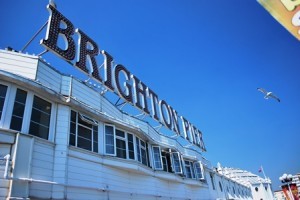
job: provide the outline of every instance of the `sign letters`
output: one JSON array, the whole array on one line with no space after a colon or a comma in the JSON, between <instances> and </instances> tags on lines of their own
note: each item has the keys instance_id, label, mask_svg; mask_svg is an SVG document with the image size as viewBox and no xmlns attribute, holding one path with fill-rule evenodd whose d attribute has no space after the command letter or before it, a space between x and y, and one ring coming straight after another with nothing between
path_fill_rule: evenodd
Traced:
<instances>
[{"instance_id":1,"label":"sign letters","mask_svg":"<svg viewBox=\"0 0 300 200\"><path fill-rule=\"evenodd\" d=\"M164 100L159 99L158 95L146 85L138 78L132 74L130 72L126 67L120 64L113 65L113 57L105 51L100 49L96 42L94 41L80 29L75 29L72 23L51 5L47 5L47 9L49 10L50 14L47 31L45 39L41 40L41 44L46 48L73 65L96 80L102 83L106 88L115 93L120 97L149 116L163 125L170 130L183 137L190 142L198 146L204 151L206 151L202 137L202 133L198 129L182 116L178 116L178 113ZM100 68L97 62L97 57L102 55L104 59L104 67ZM77 46L73 38L76 33L78 36ZM59 38L63 38L64 46L59 43Z\"/></svg>"}]
</instances>

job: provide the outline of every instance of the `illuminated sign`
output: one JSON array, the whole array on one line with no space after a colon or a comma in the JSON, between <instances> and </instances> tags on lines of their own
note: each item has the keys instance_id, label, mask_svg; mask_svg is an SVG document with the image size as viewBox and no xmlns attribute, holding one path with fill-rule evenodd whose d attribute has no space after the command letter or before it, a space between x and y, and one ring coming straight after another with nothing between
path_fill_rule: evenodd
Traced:
<instances>
[{"instance_id":1,"label":"illuminated sign","mask_svg":"<svg viewBox=\"0 0 300 200\"><path fill-rule=\"evenodd\" d=\"M274 18L278 21L293 35L299 40L300 40L300 0L258 0L258 1Z\"/></svg>"},{"instance_id":2,"label":"illuminated sign","mask_svg":"<svg viewBox=\"0 0 300 200\"><path fill-rule=\"evenodd\" d=\"M96 42L95 42L80 29L75 29L72 23L51 5L47 5L47 9L49 10L50 14L47 31L45 39L41 40L41 44L46 48L73 65L97 81L101 82L106 87L113 92L126 101L166 127L177 134L183 136L185 139L198 146L204 151L206 151L202 137L202 132L182 116L178 115L177 111L172 108L165 100L160 100L157 94L135 76L128 71L126 67L120 64L113 65L113 57L104 50L100 50ZM104 67L99 67L97 63L97 59L100 54L104 57ZM77 47L74 39L75 33L78 37ZM64 45L60 45L63 41Z\"/></svg>"}]
</instances>

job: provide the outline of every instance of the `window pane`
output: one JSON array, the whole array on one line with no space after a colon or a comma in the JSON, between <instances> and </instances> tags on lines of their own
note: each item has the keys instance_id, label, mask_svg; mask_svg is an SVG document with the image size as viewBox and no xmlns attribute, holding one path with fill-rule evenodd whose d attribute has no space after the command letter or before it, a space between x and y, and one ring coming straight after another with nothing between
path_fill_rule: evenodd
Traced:
<instances>
[{"instance_id":1,"label":"window pane","mask_svg":"<svg viewBox=\"0 0 300 200\"><path fill-rule=\"evenodd\" d=\"M85 121L83 121L81 117L78 117L78 123L89 128L92 128L92 124L88 123Z\"/></svg>"},{"instance_id":2,"label":"window pane","mask_svg":"<svg viewBox=\"0 0 300 200\"><path fill-rule=\"evenodd\" d=\"M77 113L76 112L72 110L71 113L71 122L75 122L75 124L77 120L76 119Z\"/></svg>"},{"instance_id":3,"label":"window pane","mask_svg":"<svg viewBox=\"0 0 300 200\"><path fill-rule=\"evenodd\" d=\"M93 142L94 140L93 148L93 152L98 152L98 126L93 126Z\"/></svg>"},{"instance_id":4,"label":"window pane","mask_svg":"<svg viewBox=\"0 0 300 200\"><path fill-rule=\"evenodd\" d=\"M135 159L134 152L134 146L133 139L133 135L128 133L128 147L129 159L133 159L134 160Z\"/></svg>"},{"instance_id":5,"label":"window pane","mask_svg":"<svg viewBox=\"0 0 300 200\"><path fill-rule=\"evenodd\" d=\"M117 157L126 159L126 144L124 140L116 139L116 143Z\"/></svg>"},{"instance_id":6,"label":"window pane","mask_svg":"<svg viewBox=\"0 0 300 200\"><path fill-rule=\"evenodd\" d=\"M202 173L201 166L199 162L195 162L194 165L195 172L197 180L198 179L202 179L203 178Z\"/></svg>"},{"instance_id":7,"label":"window pane","mask_svg":"<svg viewBox=\"0 0 300 200\"><path fill-rule=\"evenodd\" d=\"M29 134L30 134L46 139L48 139L49 129L50 120L51 108L51 103L48 102L36 96L34 96L33 106L32 108L31 121L30 125Z\"/></svg>"},{"instance_id":8,"label":"window pane","mask_svg":"<svg viewBox=\"0 0 300 200\"><path fill-rule=\"evenodd\" d=\"M163 168L161 159L161 155L160 148L155 146L153 146L153 150L154 164L155 169L159 169L162 170Z\"/></svg>"},{"instance_id":9,"label":"window pane","mask_svg":"<svg viewBox=\"0 0 300 200\"><path fill-rule=\"evenodd\" d=\"M139 138L136 138L136 144L137 158L140 163L141 161L141 153L139 141Z\"/></svg>"},{"instance_id":10,"label":"window pane","mask_svg":"<svg viewBox=\"0 0 300 200\"><path fill-rule=\"evenodd\" d=\"M21 131L23 119L25 107L26 100L27 94L28 93L22 90L18 89L17 88L16 96L13 109L12 117L11 121L10 128L11 129L19 131Z\"/></svg>"},{"instance_id":11,"label":"window pane","mask_svg":"<svg viewBox=\"0 0 300 200\"><path fill-rule=\"evenodd\" d=\"M89 129L79 125L78 128L78 136L81 137L91 140L92 140L92 131Z\"/></svg>"},{"instance_id":12,"label":"window pane","mask_svg":"<svg viewBox=\"0 0 300 200\"><path fill-rule=\"evenodd\" d=\"M36 96L34 96L33 107L38 110L40 110L40 112L44 112L50 114L51 110L51 104L48 102Z\"/></svg>"},{"instance_id":13,"label":"window pane","mask_svg":"<svg viewBox=\"0 0 300 200\"><path fill-rule=\"evenodd\" d=\"M48 139L48 136L49 128L41 125L34 122L31 122L30 127L29 134L34 135L41 138L46 139Z\"/></svg>"},{"instance_id":14,"label":"window pane","mask_svg":"<svg viewBox=\"0 0 300 200\"><path fill-rule=\"evenodd\" d=\"M6 95L7 90L7 86L1 85L0 83L0 119L1 119L3 108Z\"/></svg>"},{"instance_id":15,"label":"window pane","mask_svg":"<svg viewBox=\"0 0 300 200\"><path fill-rule=\"evenodd\" d=\"M20 118L16 116L12 116L11 122L10 129L14 130L21 131L23 118Z\"/></svg>"},{"instance_id":16,"label":"window pane","mask_svg":"<svg viewBox=\"0 0 300 200\"><path fill-rule=\"evenodd\" d=\"M91 141L81 137L78 137L78 142L77 146L84 149L92 151L90 150L92 150L91 147Z\"/></svg>"},{"instance_id":17,"label":"window pane","mask_svg":"<svg viewBox=\"0 0 300 200\"><path fill-rule=\"evenodd\" d=\"M75 134L70 133L72 134L70 134L69 144L73 146L77 145L75 143Z\"/></svg>"},{"instance_id":18,"label":"window pane","mask_svg":"<svg viewBox=\"0 0 300 200\"><path fill-rule=\"evenodd\" d=\"M106 153L109 154L113 154L115 153L114 146L114 142L115 138L114 137L114 127L112 126L107 126L106 124L105 129L105 137Z\"/></svg>"},{"instance_id":19,"label":"window pane","mask_svg":"<svg viewBox=\"0 0 300 200\"><path fill-rule=\"evenodd\" d=\"M125 138L125 133L123 131L116 129L116 136L118 136L124 138Z\"/></svg>"},{"instance_id":20,"label":"window pane","mask_svg":"<svg viewBox=\"0 0 300 200\"><path fill-rule=\"evenodd\" d=\"M173 168L174 172L177 173L182 173L181 165L180 162L179 153L172 153Z\"/></svg>"},{"instance_id":21,"label":"window pane","mask_svg":"<svg viewBox=\"0 0 300 200\"><path fill-rule=\"evenodd\" d=\"M163 168L164 171L168 172L168 169L167 160L165 156L162 156Z\"/></svg>"},{"instance_id":22,"label":"window pane","mask_svg":"<svg viewBox=\"0 0 300 200\"><path fill-rule=\"evenodd\" d=\"M93 152L98 152L98 142L95 142L94 140L93 147Z\"/></svg>"},{"instance_id":23,"label":"window pane","mask_svg":"<svg viewBox=\"0 0 300 200\"><path fill-rule=\"evenodd\" d=\"M147 161L146 150L142 148L141 149L142 163L145 165L147 165Z\"/></svg>"}]
</instances>

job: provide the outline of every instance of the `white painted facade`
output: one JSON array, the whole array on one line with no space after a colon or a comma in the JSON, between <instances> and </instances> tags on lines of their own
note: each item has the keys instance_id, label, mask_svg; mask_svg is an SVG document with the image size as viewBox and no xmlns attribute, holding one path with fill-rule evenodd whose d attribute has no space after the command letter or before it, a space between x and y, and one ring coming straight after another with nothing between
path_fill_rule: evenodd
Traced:
<instances>
[{"instance_id":1,"label":"white painted facade","mask_svg":"<svg viewBox=\"0 0 300 200\"><path fill-rule=\"evenodd\" d=\"M247 186L237 182L218 173L213 169L209 162L202 157L202 151L198 148L185 147L178 139L167 136L153 128L149 123L131 116L122 112L106 98L82 81L62 74L47 64L38 57L0 49L0 187L0 199L103 199L201 199L205 200L220 199L252 199L251 189Z\"/></svg>"},{"instance_id":2,"label":"white painted facade","mask_svg":"<svg viewBox=\"0 0 300 200\"><path fill-rule=\"evenodd\" d=\"M222 167L221 166L219 162L217 170L218 172L219 173L241 184L248 186L251 190L251 195L252 193L253 200L270 200L274 199L271 183L270 179L266 177L262 178L259 176L248 171L234 168Z\"/></svg>"}]
</instances>

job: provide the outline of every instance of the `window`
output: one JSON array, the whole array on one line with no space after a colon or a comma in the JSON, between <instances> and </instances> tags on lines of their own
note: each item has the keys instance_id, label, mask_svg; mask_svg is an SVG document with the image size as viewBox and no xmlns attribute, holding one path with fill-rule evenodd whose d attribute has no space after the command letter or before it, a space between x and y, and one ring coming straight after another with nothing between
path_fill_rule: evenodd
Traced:
<instances>
[{"instance_id":1,"label":"window","mask_svg":"<svg viewBox=\"0 0 300 200\"><path fill-rule=\"evenodd\" d=\"M127 142L128 148L128 155L129 159L135 160L133 159L135 159L134 148L134 144L133 135L129 133L127 133L127 138L128 138Z\"/></svg>"},{"instance_id":2,"label":"window","mask_svg":"<svg viewBox=\"0 0 300 200\"><path fill-rule=\"evenodd\" d=\"M7 91L7 86L3 85L0 84L0 121L1 119L1 118L3 110L5 99Z\"/></svg>"},{"instance_id":3,"label":"window","mask_svg":"<svg viewBox=\"0 0 300 200\"><path fill-rule=\"evenodd\" d=\"M136 143L137 159L138 161L147 166L148 166L148 152L146 143L142 140L137 137L136 138Z\"/></svg>"},{"instance_id":4,"label":"window","mask_svg":"<svg viewBox=\"0 0 300 200\"><path fill-rule=\"evenodd\" d=\"M140 146L140 142L139 138L136 137L136 144L137 158L138 161L141 162L141 157Z\"/></svg>"},{"instance_id":5,"label":"window","mask_svg":"<svg viewBox=\"0 0 300 200\"><path fill-rule=\"evenodd\" d=\"M98 152L98 127L95 122L94 120L85 120L90 118L88 118L80 113L73 111L71 111L70 130L70 139L69 144L80 148L95 152Z\"/></svg>"},{"instance_id":6,"label":"window","mask_svg":"<svg viewBox=\"0 0 300 200\"><path fill-rule=\"evenodd\" d=\"M197 179L200 180L204 180L204 175L203 166L201 162L195 162L194 164L195 174Z\"/></svg>"},{"instance_id":7,"label":"window","mask_svg":"<svg viewBox=\"0 0 300 200\"><path fill-rule=\"evenodd\" d=\"M147 153L146 143L144 141L140 140L140 145L141 149L140 147L141 155L141 160L144 165L148 165L148 161L147 163L148 160L147 155L146 151Z\"/></svg>"},{"instance_id":8,"label":"window","mask_svg":"<svg viewBox=\"0 0 300 200\"><path fill-rule=\"evenodd\" d=\"M125 133L123 131L116 129L116 155L117 157L126 159L127 158L126 153L126 142Z\"/></svg>"},{"instance_id":9,"label":"window","mask_svg":"<svg viewBox=\"0 0 300 200\"><path fill-rule=\"evenodd\" d=\"M173 152L172 154L171 152L172 164L172 165L174 173L178 174L182 174L182 168L181 163L180 156L178 152Z\"/></svg>"},{"instance_id":10,"label":"window","mask_svg":"<svg viewBox=\"0 0 300 200\"><path fill-rule=\"evenodd\" d=\"M215 190L215 185L214 180L213 173L210 173L210 177L212 185L213 190Z\"/></svg>"},{"instance_id":11,"label":"window","mask_svg":"<svg viewBox=\"0 0 300 200\"><path fill-rule=\"evenodd\" d=\"M112 155L116 155L115 150L115 133L114 126L109 125L105 125L105 150L106 154Z\"/></svg>"},{"instance_id":12,"label":"window","mask_svg":"<svg viewBox=\"0 0 300 200\"><path fill-rule=\"evenodd\" d=\"M152 147L153 151L154 167L157 170L163 170L163 167L161 154L161 150L159 146L154 146Z\"/></svg>"},{"instance_id":13,"label":"window","mask_svg":"<svg viewBox=\"0 0 300 200\"><path fill-rule=\"evenodd\" d=\"M221 182L219 180L219 187L221 192L223 192L223 190Z\"/></svg>"},{"instance_id":14,"label":"window","mask_svg":"<svg viewBox=\"0 0 300 200\"><path fill-rule=\"evenodd\" d=\"M23 119L25 107L26 100L27 94L27 92L20 89L17 89L16 94L15 101L14 103L12 116L11 120L10 129L17 130L17 131L21 131Z\"/></svg>"},{"instance_id":15,"label":"window","mask_svg":"<svg viewBox=\"0 0 300 200\"><path fill-rule=\"evenodd\" d=\"M41 138L46 139L48 139L50 122L51 112L51 103L48 102L36 96L34 96L30 123L29 134L34 135Z\"/></svg>"},{"instance_id":16,"label":"window","mask_svg":"<svg viewBox=\"0 0 300 200\"><path fill-rule=\"evenodd\" d=\"M161 152L162 154L163 170L167 172L172 172L172 168L171 163L170 153L168 152L163 151Z\"/></svg>"},{"instance_id":17,"label":"window","mask_svg":"<svg viewBox=\"0 0 300 200\"><path fill-rule=\"evenodd\" d=\"M194 179L195 177L193 163L190 161L185 160L184 162L185 170L185 174L186 178L192 178Z\"/></svg>"}]
</instances>

